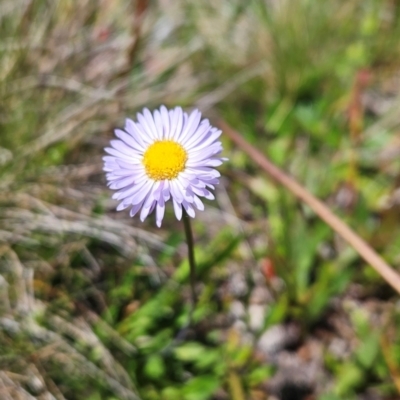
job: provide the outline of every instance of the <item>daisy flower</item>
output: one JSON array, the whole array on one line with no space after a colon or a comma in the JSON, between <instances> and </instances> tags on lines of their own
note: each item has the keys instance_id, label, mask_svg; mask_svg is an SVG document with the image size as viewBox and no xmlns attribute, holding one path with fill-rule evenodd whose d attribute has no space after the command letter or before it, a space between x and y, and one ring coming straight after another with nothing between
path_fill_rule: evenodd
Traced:
<instances>
[{"instance_id":1,"label":"daisy flower","mask_svg":"<svg viewBox=\"0 0 400 400\"><path fill-rule=\"evenodd\" d=\"M179 107L168 111L164 105L152 113L146 108L137 115L137 123L127 118L124 130L116 129L115 134L118 139L110 142L111 147L104 148L108 155L103 158L108 186L116 191L112 197L120 202L117 211L129 208L131 218L140 211L141 222L154 210L156 211L156 223L160 228L164 215L166 202L171 199L176 217L179 221L182 216L182 206L190 217L195 217L195 207L199 210L204 210L204 205L200 198L215 199L210 191L219 181L220 172L213 168L222 164L226 159L217 156L223 149L219 138L221 131L211 125L207 119L201 120L201 114L197 109L188 114Z\"/></svg>"}]
</instances>

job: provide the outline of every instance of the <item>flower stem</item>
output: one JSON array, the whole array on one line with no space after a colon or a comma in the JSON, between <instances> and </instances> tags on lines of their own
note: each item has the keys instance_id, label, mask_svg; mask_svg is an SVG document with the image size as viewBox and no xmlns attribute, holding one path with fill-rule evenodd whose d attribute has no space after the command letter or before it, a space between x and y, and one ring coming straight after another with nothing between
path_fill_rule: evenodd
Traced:
<instances>
[{"instance_id":1,"label":"flower stem","mask_svg":"<svg viewBox=\"0 0 400 400\"><path fill-rule=\"evenodd\" d=\"M184 210L183 217L183 221L186 238L188 249L188 257L190 269L190 283L191 289L192 303L193 309L197 302L197 298L195 289L196 277L196 266L194 254L194 243L191 225L190 218L188 214Z\"/></svg>"}]
</instances>

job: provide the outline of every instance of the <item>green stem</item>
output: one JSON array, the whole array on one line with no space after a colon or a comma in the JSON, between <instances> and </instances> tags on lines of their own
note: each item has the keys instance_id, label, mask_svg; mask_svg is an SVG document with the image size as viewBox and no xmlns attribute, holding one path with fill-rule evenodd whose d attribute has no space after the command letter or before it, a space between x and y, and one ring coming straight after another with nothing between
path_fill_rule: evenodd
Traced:
<instances>
[{"instance_id":1,"label":"green stem","mask_svg":"<svg viewBox=\"0 0 400 400\"><path fill-rule=\"evenodd\" d=\"M184 227L186 238L188 249L188 255L190 270L190 281L192 301L193 309L197 302L197 298L195 289L196 279L196 266L194 254L194 243L190 219L189 215L184 210L183 214L183 218Z\"/></svg>"}]
</instances>

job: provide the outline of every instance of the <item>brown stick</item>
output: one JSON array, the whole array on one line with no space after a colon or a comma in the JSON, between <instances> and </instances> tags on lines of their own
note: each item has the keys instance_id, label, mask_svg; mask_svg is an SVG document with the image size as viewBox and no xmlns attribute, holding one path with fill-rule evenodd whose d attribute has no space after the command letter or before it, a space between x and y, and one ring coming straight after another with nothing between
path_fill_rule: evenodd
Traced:
<instances>
[{"instance_id":1,"label":"brown stick","mask_svg":"<svg viewBox=\"0 0 400 400\"><path fill-rule=\"evenodd\" d=\"M347 225L339 218L322 202L315 197L292 178L282 171L272 163L259 151L245 140L239 133L235 131L225 122L221 120L218 123L219 126L229 138L245 152L265 171L276 181L284 186L305 203L324 221L337 233L353 247L365 261L369 264L381 275L384 280L400 294L400 275L390 266L361 238Z\"/></svg>"}]
</instances>

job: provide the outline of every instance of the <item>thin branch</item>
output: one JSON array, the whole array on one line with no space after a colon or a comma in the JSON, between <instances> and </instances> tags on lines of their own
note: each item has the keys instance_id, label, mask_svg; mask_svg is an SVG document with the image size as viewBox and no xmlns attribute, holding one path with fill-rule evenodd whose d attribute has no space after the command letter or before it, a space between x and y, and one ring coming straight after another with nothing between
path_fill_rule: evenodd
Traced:
<instances>
[{"instance_id":1,"label":"thin branch","mask_svg":"<svg viewBox=\"0 0 400 400\"><path fill-rule=\"evenodd\" d=\"M308 205L313 211L358 252L360 256L378 272L387 283L400 293L400 275L389 265L361 238L347 225L339 218L322 202L310 193L302 186L272 163L258 150L244 139L239 133L234 130L223 120L219 120L218 125L235 144L242 150L277 182L284 186L298 198Z\"/></svg>"}]
</instances>

